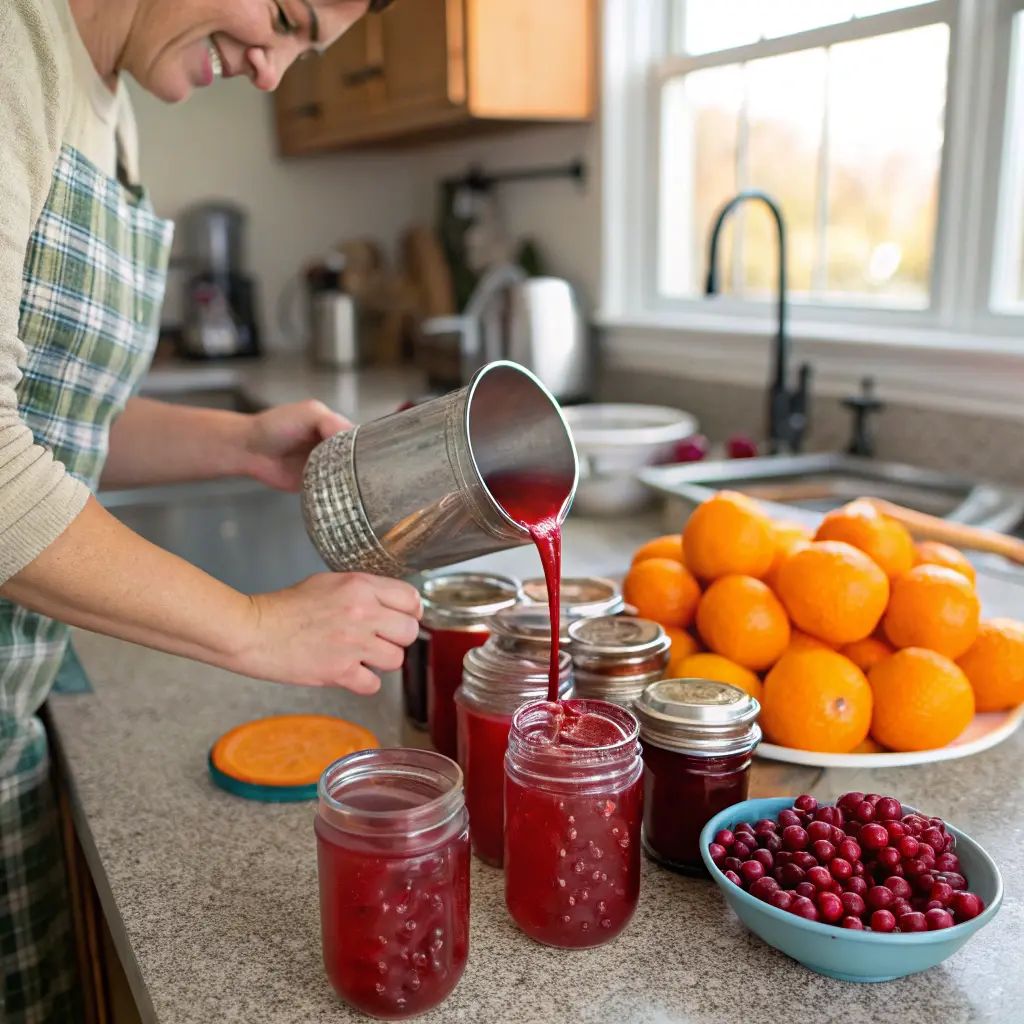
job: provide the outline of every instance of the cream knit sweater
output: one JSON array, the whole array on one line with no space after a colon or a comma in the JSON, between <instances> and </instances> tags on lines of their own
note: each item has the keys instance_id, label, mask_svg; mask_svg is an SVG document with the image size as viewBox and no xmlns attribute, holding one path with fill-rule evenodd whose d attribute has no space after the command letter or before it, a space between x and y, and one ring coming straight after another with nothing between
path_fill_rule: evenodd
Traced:
<instances>
[{"instance_id":1,"label":"cream knit sweater","mask_svg":"<svg viewBox=\"0 0 1024 1024\"><path fill-rule=\"evenodd\" d=\"M50 189L53 170L62 145L70 145L112 176L116 173L119 138L125 170L134 178L137 163L135 127L123 82L114 95L95 71L64 0L0 0L0 583L14 575L57 538L83 508L89 495L86 487L68 475L47 450L35 444L30 430L19 418L15 389L20 377L19 365L27 354L18 333L23 268L29 239Z\"/></svg>"}]
</instances>

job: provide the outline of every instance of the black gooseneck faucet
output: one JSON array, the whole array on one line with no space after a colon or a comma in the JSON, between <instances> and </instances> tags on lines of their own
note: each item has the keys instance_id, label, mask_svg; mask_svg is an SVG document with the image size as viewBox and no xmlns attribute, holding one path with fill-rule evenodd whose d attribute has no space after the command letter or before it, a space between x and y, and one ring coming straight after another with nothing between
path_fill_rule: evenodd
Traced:
<instances>
[{"instance_id":1,"label":"black gooseneck faucet","mask_svg":"<svg viewBox=\"0 0 1024 1024\"><path fill-rule=\"evenodd\" d=\"M758 190L743 190L727 202L719 212L710 236L706 295L711 296L719 292L717 257L719 238L724 223L737 206L748 200L762 201L772 214L777 228L778 248L778 304L774 359L774 379L769 390L768 421L768 438L770 454L776 454L785 451L796 454L800 452L808 424L808 405L811 368L806 362L800 367L798 387L790 391L788 380L789 340L786 331L787 293L786 260L786 233L782 213L776 201L766 193Z\"/></svg>"}]
</instances>

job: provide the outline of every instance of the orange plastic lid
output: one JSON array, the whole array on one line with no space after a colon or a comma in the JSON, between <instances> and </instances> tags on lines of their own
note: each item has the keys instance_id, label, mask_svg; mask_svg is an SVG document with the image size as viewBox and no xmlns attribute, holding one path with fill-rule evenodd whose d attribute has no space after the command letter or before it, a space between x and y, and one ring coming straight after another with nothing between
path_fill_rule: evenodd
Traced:
<instances>
[{"instance_id":1,"label":"orange plastic lid","mask_svg":"<svg viewBox=\"0 0 1024 1024\"><path fill-rule=\"evenodd\" d=\"M210 754L211 766L223 775L242 783L258 786L279 787L315 787L325 769L336 760L355 752L380 746L377 738L367 730L348 721L330 716L295 714L270 717L243 724L228 732L217 741Z\"/></svg>"}]
</instances>

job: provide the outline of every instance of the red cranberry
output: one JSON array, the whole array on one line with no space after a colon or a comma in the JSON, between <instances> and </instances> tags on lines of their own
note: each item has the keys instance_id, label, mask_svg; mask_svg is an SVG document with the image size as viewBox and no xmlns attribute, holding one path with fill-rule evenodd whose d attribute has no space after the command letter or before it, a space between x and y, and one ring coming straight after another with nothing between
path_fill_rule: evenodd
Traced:
<instances>
[{"instance_id":1,"label":"red cranberry","mask_svg":"<svg viewBox=\"0 0 1024 1024\"><path fill-rule=\"evenodd\" d=\"M729 881L742 888L743 883L739 875L734 870L726 870L724 875Z\"/></svg>"},{"instance_id":2,"label":"red cranberry","mask_svg":"<svg viewBox=\"0 0 1024 1024\"><path fill-rule=\"evenodd\" d=\"M816 858L810 853L806 851L798 851L792 855L792 862L806 871L813 867L818 865Z\"/></svg>"},{"instance_id":3,"label":"red cranberry","mask_svg":"<svg viewBox=\"0 0 1024 1024\"><path fill-rule=\"evenodd\" d=\"M776 822L767 818L762 818L755 823L754 830L755 834L758 834L763 831L775 832L778 830L778 826Z\"/></svg>"},{"instance_id":4,"label":"red cranberry","mask_svg":"<svg viewBox=\"0 0 1024 1024\"><path fill-rule=\"evenodd\" d=\"M903 866L902 862L893 866L890 870L889 874L894 875L898 877L904 877L906 873Z\"/></svg>"},{"instance_id":5,"label":"red cranberry","mask_svg":"<svg viewBox=\"0 0 1024 1024\"><path fill-rule=\"evenodd\" d=\"M915 911L898 917L898 922L901 932L919 932L928 930L928 926L925 914L918 911Z\"/></svg>"},{"instance_id":6,"label":"red cranberry","mask_svg":"<svg viewBox=\"0 0 1024 1024\"><path fill-rule=\"evenodd\" d=\"M902 898L896 898L888 909L893 913L894 917L898 918L903 915L912 912L913 908L910 901Z\"/></svg>"},{"instance_id":7,"label":"red cranberry","mask_svg":"<svg viewBox=\"0 0 1024 1024\"><path fill-rule=\"evenodd\" d=\"M714 837L714 842L724 847L731 847L735 839L734 833L726 828L717 832Z\"/></svg>"},{"instance_id":8,"label":"red cranberry","mask_svg":"<svg viewBox=\"0 0 1024 1024\"><path fill-rule=\"evenodd\" d=\"M930 826L937 828L941 832L945 835L945 824L942 818L936 817L931 817L927 819Z\"/></svg>"},{"instance_id":9,"label":"red cranberry","mask_svg":"<svg viewBox=\"0 0 1024 1024\"><path fill-rule=\"evenodd\" d=\"M984 904L980 897L970 892L959 891L954 894L952 902L952 909L956 922L962 922L976 918L984 909Z\"/></svg>"},{"instance_id":10,"label":"red cranberry","mask_svg":"<svg viewBox=\"0 0 1024 1024\"><path fill-rule=\"evenodd\" d=\"M840 857L835 857L829 863L828 868L833 878L839 881L844 881L852 877L853 871L852 863Z\"/></svg>"},{"instance_id":11,"label":"red cranberry","mask_svg":"<svg viewBox=\"0 0 1024 1024\"><path fill-rule=\"evenodd\" d=\"M937 901L944 907L952 905L954 895L954 891L948 883L944 882L936 882L932 887L929 893L929 900L933 901Z\"/></svg>"},{"instance_id":12,"label":"red cranberry","mask_svg":"<svg viewBox=\"0 0 1024 1024\"><path fill-rule=\"evenodd\" d=\"M944 852L951 853L955 848L956 841L954 836L951 834L947 834L945 838Z\"/></svg>"},{"instance_id":13,"label":"red cranberry","mask_svg":"<svg viewBox=\"0 0 1024 1024\"><path fill-rule=\"evenodd\" d=\"M860 830L862 826L861 822L854 820L847 820L843 827L846 837L855 841L858 839Z\"/></svg>"},{"instance_id":14,"label":"red cranberry","mask_svg":"<svg viewBox=\"0 0 1024 1024\"><path fill-rule=\"evenodd\" d=\"M860 792L852 791L840 796L837 804L847 815L853 815L856 808L864 799L864 794Z\"/></svg>"},{"instance_id":15,"label":"red cranberry","mask_svg":"<svg viewBox=\"0 0 1024 1024\"><path fill-rule=\"evenodd\" d=\"M864 930L864 925L860 918L852 915L847 915L842 918L841 923L842 928L853 930Z\"/></svg>"},{"instance_id":16,"label":"red cranberry","mask_svg":"<svg viewBox=\"0 0 1024 1024\"><path fill-rule=\"evenodd\" d=\"M824 822L816 820L810 823L807 829L808 836L812 842L821 841L829 841L831 834L832 826Z\"/></svg>"},{"instance_id":17,"label":"red cranberry","mask_svg":"<svg viewBox=\"0 0 1024 1024\"><path fill-rule=\"evenodd\" d=\"M852 864L860 859L862 851L859 844L854 840L847 838L840 842L837 846L837 856L846 860Z\"/></svg>"},{"instance_id":18,"label":"red cranberry","mask_svg":"<svg viewBox=\"0 0 1024 1024\"><path fill-rule=\"evenodd\" d=\"M801 826L802 820L799 814L795 811L791 809L785 809L779 812L778 819L778 823L781 829L793 825Z\"/></svg>"},{"instance_id":19,"label":"red cranberry","mask_svg":"<svg viewBox=\"0 0 1024 1024\"><path fill-rule=\"evenodd\" d=\"M757 849L751 855L751 860L761 863L767 872L774 866L774 858L772 853L765 849Z\"/></svg>"},{"instance_id":20,"label":"red cranberry","mask_svg":"<svg viewBox=\"0 0 1024 1024\"><path fill-rule=\"evenodd\" d=\"M774 858L774 866L779 867L790 862L793 856L790 851L781 850L773 854Z\"/></svg>"},{"instance_id":21,"label":"red cranberry","mask_svg":"<svg viewBox=\"0 0 1024 1024\"><path fill-rule=\"evenodd\" d=\"M782 886L784 879L782 868L776 865L771 871L771 877Z\"/></svg>"},{"instance_id":22,"label":"red cranberry","mask_svg":"<svg viewBox=\"0 0 1024 1024\"><path fill-rule=\"evenodd\" d=\"M891 845L896 845L896 841L908 834L906 826L901 821L893 820L888 820L882 823L888 832Z\"/></svg>"},{"instance_id":23,"label":"red cranberry","mask_svg":"<svg viewBox=\"0 0 1024 1024\"><path fill-rule=\"evenodd\" d=\"M946 881L955 891L962 891L967 889L967 882L963 875L957 872L944 872L941 880Z\"/></svg>"},{"instance_id":24,"label":"red cranberry","mask_svg":"<svg viewBox=\"0 0 1024 1024\"><path fill-rule=\"evenodd\" d=\"M889 868L894 867L900 863L901 857L900 851L896 848L891 846L886 846L877 852L876 857L877 862Z\"/></svg>"},{"instance_id":25,"label":"red cranberry","mask_svg":"<svg viewBox=\"0 0 1024 1024\"><path fill-rule=\"evenodd\" d=\"M844 910L843 905L839 896L831 892L821 892L817 898L817 905L820 915L825 921L830 923L838 921L843 916Z\"/></svg>"},{"instance_id":26,"label":"red cranberry","mask_svg":"<svg viewBox=\"0 0 1024 1024\"><path fill-rule=\"evenodd\" d=\"M756 860L748 860L743 863L739 873L747 884L751 884L755 881L764 877L765 873L765 866Z\"/></svg>"},{"instance_id":27,"label":"red cranberry","mask_svg":"<svg viewBox=\"0 0 1024 1024\"><path fill-rule=\"evenodd\" d=\"M947 910L943 909L934 908L926 911L925 916L926 923L928 930L939 930L951 927L955 924L953 917Z\"/></svg>"},{"instance_id":28,"label":"red cranberry","mask_svg":"<svg viewBox=\"0 0 1024 1024\"><path fill-rule=\"evenodd\" d=\"M886 908L892 903L895 898L894 894L889 888L882 886L873 886L867 890L864 896L866 905L872 910L877 910Z\"/></svg>"},{"instance_id":29,"label":"red cranberry","mask_svg":"<svg viewBox=\"0 0 1024 1024\"><path fill-rule=\"evenodd\" d=\"M842 811L835 807L831 806L818 807L820 808L815 812L815 820L822 821L830 825L842 826L844 822L844 817Z\"/></svg>"},{"instance_id":30,"label":"red cranberry","mask_svg":"<svg viewBox=\"0 0 1024 1024\"><path fill-rule=\"evenodd\" d=\"M753 845L748 845L739 838L734 843L731 852L734 857L744 860L749 856L755 846Z\"/></svg>"},{"instance_id":31,"label":"red cranberry","mask_svg":"<svg viewBox=\"0 0 1024 1024\"><path fill-rule=\"evenodd\" d=\"M912 888L905 878L893 876L885 881L884 886L891 891L895 897L906 899L910 899L912 895Z\"/></svg>"},{"instance_id":32,"label":"red cranberry","mask_svg":"<svg viewBox=\"0 0 1024 1024\"><path fill-rule=\"evenodd\" d=\"M782 849L782 841L781 836L776 833L765 833L758 837L759 846L764 849L772 853L773 855Z\"/></svg>"},{"instance_id":33,"label":"red cranberry","mask_svg":"<svg viewBox=\"0 0 1024 1024\"><path fill-rule=\"evenodd\" d=\"M870 793L865 795L865 801L869 802L874 807L882 798L879 794Z\"/></svg>"},{"instance_id":34,"label":"red cranberry","mask_svg":"<svg viewBox=\"0 0 1024 1024\"><path fill-rule=\"evenodd\" d=\"M925 895L929 894L935 883L941 880L936 875L931 872L926 871L919 875L912 878L911 881L914 888L920 893Z\"/></svg>"},{"instance_id":35,"label":"red cranberry","mask_svg":"<svg viewBox=\"0 0 1024 1024\"><path fill-rule=\"evenodd\" d=\"M795 887L794 891L796 896L801 896L806 898L813 899L817 894L818 890L810 881L802 881Z\"/></svg>"},{"instance_id":36,"label":"red cranberry","mask_svg":"<svg viewBox=\"0 0 1024 1024\"><path fill-rule=\"evenodd\" d=\"M871 916L870 925L872 930L885 933L892 932L896 926L896 920L891 912L884 909L874 910Z\"/></svg>"},{"instance_id":37,"label":"red cranberry","mask_svg":"<svg viewBox=\"0 0 1024 1024\"><path fill-rule=\"evenodd\" d=\"M910 858L903 862L903 866L905 874L910 877L914 877L925 873L928 869L928 865L920 858Z\"/></svg>"},{"instance_id":38,"label":"red cranberry","mask_svg":"<svg viewBox=\"0 0 1024 1024\"><path fill-rule=\"evenodd\" d=\"M769 900L772 906L785 911L789 910L793 901L794 897L791 893L781 889L774 891Z\"/></svg>"},{"instance_id":39,"label":"red cranberry","mask_svg":"<svg viewBox=\"0 0 1024 1024\"><path fill-rule=\"evenodd\" d=\"M820 890L824 890L829 888L833 879L827 868L818 866L809 869L807 873L807 878L811 882Z\"/></svg>"},{"instance_id":40,"label":"red cranberry","mask_svg":"<svg viewBox=\"0 0 1024 1024\"><path fill-rule=\"evenodd\" d=\"M899 801L892 797L883 797L875 804L875 821L899 820L903 814L903 810Z\"/></svg>"},{"instance_id":41,"label":"red cranberry","mask_svg":"<svg viewBox=\"0 0 1024 1024\"><path fill-rule=\"evenodd\" d=\"M908 814L903 817L902 822L907 827L909 834L920 836L924 830L928 825L926 820L915 814Z\"/></svg>"},{"instance_id":42,"label":"red cranberry","mask_svg":"<svg viewBox=\"0 0 1024 1024\"><path fill-rule=\"evenodd\" d=\"M810 849L811 854L817 859L820 864L825 864L835 856L835 848L832 843L823 839L813 842Z\"/></svg>"},{"instance_id":43,"label":"red cranberry","mask_svg":"<svg viewBox=\"0 0 1024 1024\"><path fill-rule=\"evenodd\" d=\"M865 800L858 805L854 813L856 820L863 824L868 823L873 821L875 816L875 809L873 804Z\"/></svg>"},{"instance_id":44,"label":"red cranberry","mask_svg":"<svg viewBox=\"0 0 1024 1024\"><path fill-rule=\"evenodd\" d=\"M866 871L864 863L860 860L853 861L853 874L857 877L863 877Z\"/></svg>"},{"instance_id":45,"label":"red cranberry","mask_svg":"<svg viewBox=\"0 0 1024 1024\"><path fill-rule=\"evenodd\" d=\"M793 863L786 863L780 870L780 883L787 888L792 888L803 881L805 877L805 871Z\"/></svg>"},{"instance_id":46,"label":"red cranberry","mask_svg":"<svg viewBox=\"0 0 1024 1024\"><path fill-rule=\"evenodd\" d=\"M953 853L945 852L937 855L935 866L936 870L942 872L960 872L960 864L958 856Z\"/></svg>"},{"instance_id":47,"label":"red cranberry","mask_svg":"<svg viewBox=\"0 0 1024 1024\"><path fill-rule=\"evenodd\" d=\"M828 890L834 893L838 896L842 895L844 891L842 884L839 880L833 879Z\"/></svg>"},{"instance_id":48,"label":"red cranberry","mask_svg":"<svg viewBox=\"0 0 1024 1024\"><path fill-rule=\"evenodd\" d=\"M723 859L727 856L727 850L723 845L716 843L711 843L708 848L708 852L711 859L714 864L719 865Z\"/></svg>"},{"instance_id":49,"label":"red cranberry","mask_svg":"<svg viewBox=\"0 0 1024 1024\"><path fill-rule=\"evenodd\" d=\"M730 871L738 872L743 862L734 856L729 856L724 858L720 867Z\"/></svg>"},{"instance_id":50,"label":"red cranberry","mask_svg":"<svg viewBox=\"0 0 1024 1024\"><path fill-rule=\"evenodd\" d=\"M934 863L936 856L935 848L930 844L928 842L919 840L918 843L918 852L916 856L923 859L929 859Z\"/></svg>"},{"instance_id":51,"label":"red cranberry","mask_svg":"<svg viewBox=\"0 0 1024 1024\"><path fill-rule=\"evenodd\" d=\"M911 835L906 835L895 844L900 857L913 858L918 856L920 848L920 844L917 838Z\"/></svg>"},{"instance_id":52,"label":"red cranberry","mask_svg":"<svg viewBox=\"0 0 1024 1024\"><path fill-rule=\"evenodd\" d=\"M831 826L831 834L829 838L833 845L838 847L838 845L846 839L846 834L843 829L837 826Z\"/></svg>"},{"instance_id":53,"label":"red cranberry","mask_svg":"<svg viewBox=\"0 0 1024 1024\"><path fill-rule=\"evenodd\" d=\"M844 892L840 898L843 906L846 913L860 917L866 912L866 904L861 895L853 892Z\"/></svg>"},{"instance_id":54,"label":"red cranberry","mask_svg":"<svg viewBox=\"0 0 1024 1024\"><path fill-rule=\"evenodd\" d=\"M770 902L772 895L779 890L779 885L775 880L767 877L761 877L753 880L749 890L750 894L756 898L766 902ZM747 862L748 864L757 862Z\"/></svg>"},{"instance_id":55,"label":"red cranberry","mask_svg":"<svg viewBox=\"0 0 1024 1024\"><path fill-rule=\"evenodd\" d=\"M864 878L859 876L853 876L844 883L846 891L852 893L857 894L862 896L868 890L868 885Z\"/></svg>"},{"instance_id":56,"label":"red cranberry","mask_svg":"<svg viewBox=\"0 0 1024 1024\"><path fill-rule=\"evenodd\" d=\"M875 851L880 850L888 845L888 834L883 826L875 824L870 824L863 827L860 832L859 837L859 842L863 849L870 851Z\"/></svg>"},{"instance_id":57,"label":"red cranberry","mask_svg":"<svg viewBox=\"0 0 1024 1024\"><path fill-rule=\"evenodd\" d=\"M807 847L809 840L808 832L800 826L788 826L783 830L782 839L784 848L793 851L798 851L803 850Z\"/></svg>"},{"instance_id":58,"label":"red cranberry","mask_svg":"<svg viewBox=\"0 0 1024 1024\"><path fill-rule=\"evenodd\" d=\"M819 920L819 914L816 906L811 900L804 897L797 897L790 906L790 913L808 920L814 921Z\"/></svg>"},{"instance_id":59,"label":"red cranberry","mask_svg":"<svg viewBox=\"0 0 1024 1024\"><path fill-rule=\"evenodd\" d=\"M817 810L818 804L816 798L807 794L799 795L794 802L794 809L799 811L813 814Z\"/></svg>"},{"instance_id":60,"label":"red cranberry","mask_svg":"<svg viewBox=\"0 0 1024 1024\"><path fill-rule=\"evenodd\" d=\"M925 912L932 909L946 909L944 905L938 900L929 900L925 903L924 908Z\"/></svg>"}]
</instances>

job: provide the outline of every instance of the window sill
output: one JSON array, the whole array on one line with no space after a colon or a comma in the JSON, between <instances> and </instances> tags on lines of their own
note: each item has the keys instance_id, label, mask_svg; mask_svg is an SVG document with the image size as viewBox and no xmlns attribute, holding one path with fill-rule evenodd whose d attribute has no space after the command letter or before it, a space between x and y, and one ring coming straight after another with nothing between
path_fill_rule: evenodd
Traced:
<instances>
[{"instance_id":1,"label":"window sill","mask_svg":"<svg viewBox=\"0 0 1024 1024\"><path fill-rule=\"evenodd\" d=\"M861 378L872 375L881 399L920 407L1024 421L1024 339L993 334L967 334L936 329L796 322L788 327L791 344L791 374L804 361L813 366L813 394L842 397L858 391ZM677 376L761 388L768 382L775 320L657 312L628 315L598 315L602 357L608 369Z\"/></svg>"}]
</instances>

